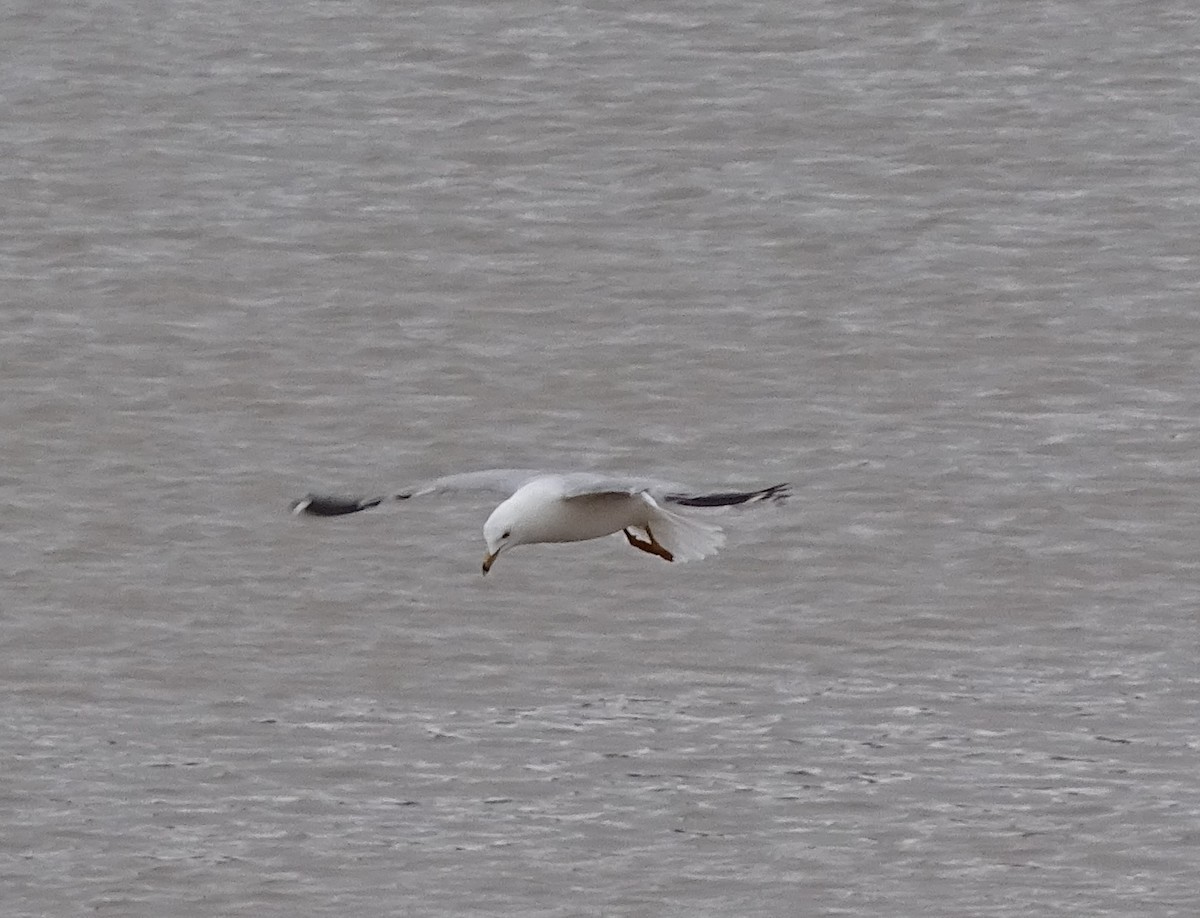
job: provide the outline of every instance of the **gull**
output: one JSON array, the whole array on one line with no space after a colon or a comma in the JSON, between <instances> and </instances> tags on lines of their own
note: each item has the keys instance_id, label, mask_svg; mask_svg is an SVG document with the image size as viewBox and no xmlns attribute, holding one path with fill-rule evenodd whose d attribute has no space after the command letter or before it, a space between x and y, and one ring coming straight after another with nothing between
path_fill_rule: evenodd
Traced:
<instances>
[{"instance_id":1,"label":"gull","mask_svg":"<svg viewBox=\"0 0 1200 918\"><path fill-rule=\"evenodd\" d=\"M690 512L693 508L717 508L766 502L781 503L791 494L787 483L754 490L698 492L656 479L613 476L588 472L550 472L526 469L492 469L440 477L385 497L347 498L309 494L291 505L292 513L316 516L336 516L359 512L391 500L404 501L424 496L466 492L492 493L506 496L488 517L482 530L487 547L481 570L485 576L501 553L521 544L585 541L621 532L631 546L669 562L698 560L714 553L725 541L721 527Z\"/></svg>"}]
</instances>

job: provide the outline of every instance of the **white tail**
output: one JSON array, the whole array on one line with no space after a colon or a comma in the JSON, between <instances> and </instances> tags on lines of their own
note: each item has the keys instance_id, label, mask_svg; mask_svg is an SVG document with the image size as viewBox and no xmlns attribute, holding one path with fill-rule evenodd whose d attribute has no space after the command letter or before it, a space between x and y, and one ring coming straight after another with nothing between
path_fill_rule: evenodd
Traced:
<instances>
[{"instance_id":1,"label":"white tail","mask_svg":"<svg viewBox=\"0 0 1200 918\"><path fill-rule=\"evenodd\" d=\"M720 526L705 520L673 510L665 509L648 495L643 493L643 498L651 507L649 521L655 540L674 556L674 561L683 562L701 559L715 553L725 541L725 536Z\"/></svg>"}]
</instances>

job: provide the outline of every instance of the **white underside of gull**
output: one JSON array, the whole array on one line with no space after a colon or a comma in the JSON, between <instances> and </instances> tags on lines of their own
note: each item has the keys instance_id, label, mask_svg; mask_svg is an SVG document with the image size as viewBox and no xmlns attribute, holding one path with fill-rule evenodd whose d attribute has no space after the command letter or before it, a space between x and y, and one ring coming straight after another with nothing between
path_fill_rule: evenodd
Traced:
<instances>
[{"instance_id":1,"label":"white underside of gull","mask_svg":"<svg viewBox=\"0 0 1200 918\"><path fill-rule=\"evenodd\" d=\"M723 544L724 536L720 526L687 513L662 506L645 490L576 491L563 476L543 476L524 485L494 510L483 529L490 546L507 531L520 536L521 542L568 542L589 540L633 529L652 537L679 562L698 560L714 553Z\"/></svg>"}]
</instances>

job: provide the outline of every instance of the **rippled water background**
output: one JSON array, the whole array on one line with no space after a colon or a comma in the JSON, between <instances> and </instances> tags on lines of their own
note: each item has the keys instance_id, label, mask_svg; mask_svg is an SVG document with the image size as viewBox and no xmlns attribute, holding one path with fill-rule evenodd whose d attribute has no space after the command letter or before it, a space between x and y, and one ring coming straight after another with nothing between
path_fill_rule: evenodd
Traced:
<instances>
[{"instance_id":1,"label":"rippled water background","mask_svg":"<svg viewBox=\"0 0 1200 918\"><path fill-rule=\"evenodd\" d=\"M493 915L1193 916L1200 901L1200 726L1197 418L1200 411L1200 21L1194 3L1081 2L472 2L11 2L0 15L1 550L0 896L6 916ZM582 466L668 476L702 486L794 482L791 505L729 514L725 551L700 565L668 566L619 542L522 548L479 577L486 499L413 504L331 521L290 518L286 501L310 488L369 493L434 474L494 465Z\"/></svg>"}]
</instances>

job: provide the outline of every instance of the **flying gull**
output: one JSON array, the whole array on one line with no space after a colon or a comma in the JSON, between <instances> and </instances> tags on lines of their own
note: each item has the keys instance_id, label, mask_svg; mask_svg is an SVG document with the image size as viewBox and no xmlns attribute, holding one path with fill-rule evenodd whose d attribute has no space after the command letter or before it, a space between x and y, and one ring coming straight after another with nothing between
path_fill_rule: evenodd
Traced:
<instances>
[{"instance_id":1,"label":"flying gull","mask_svg":"<svg viewBox=\"0 0 1200 918\"><path fill-rule=\"evenodd\" d=\"M663 481L579 472L556 473L524 469L494 469L440 477L387 497L345 498L310 494L292 504L292 513L316 516L336 516L363 511L390 500L403 501L422 496L463 492L502 494L505 498L492 512L482 527L487 549L481 569L486 576L499 554L519 544L583 541L622 532L631 546L669 562L697 560L714 553L725 539L718 525L689 512L694 508L716 508L766 502L782 503L791 493L786 483L757 490L698 493Z\"/></svg>"}]
</instances>

